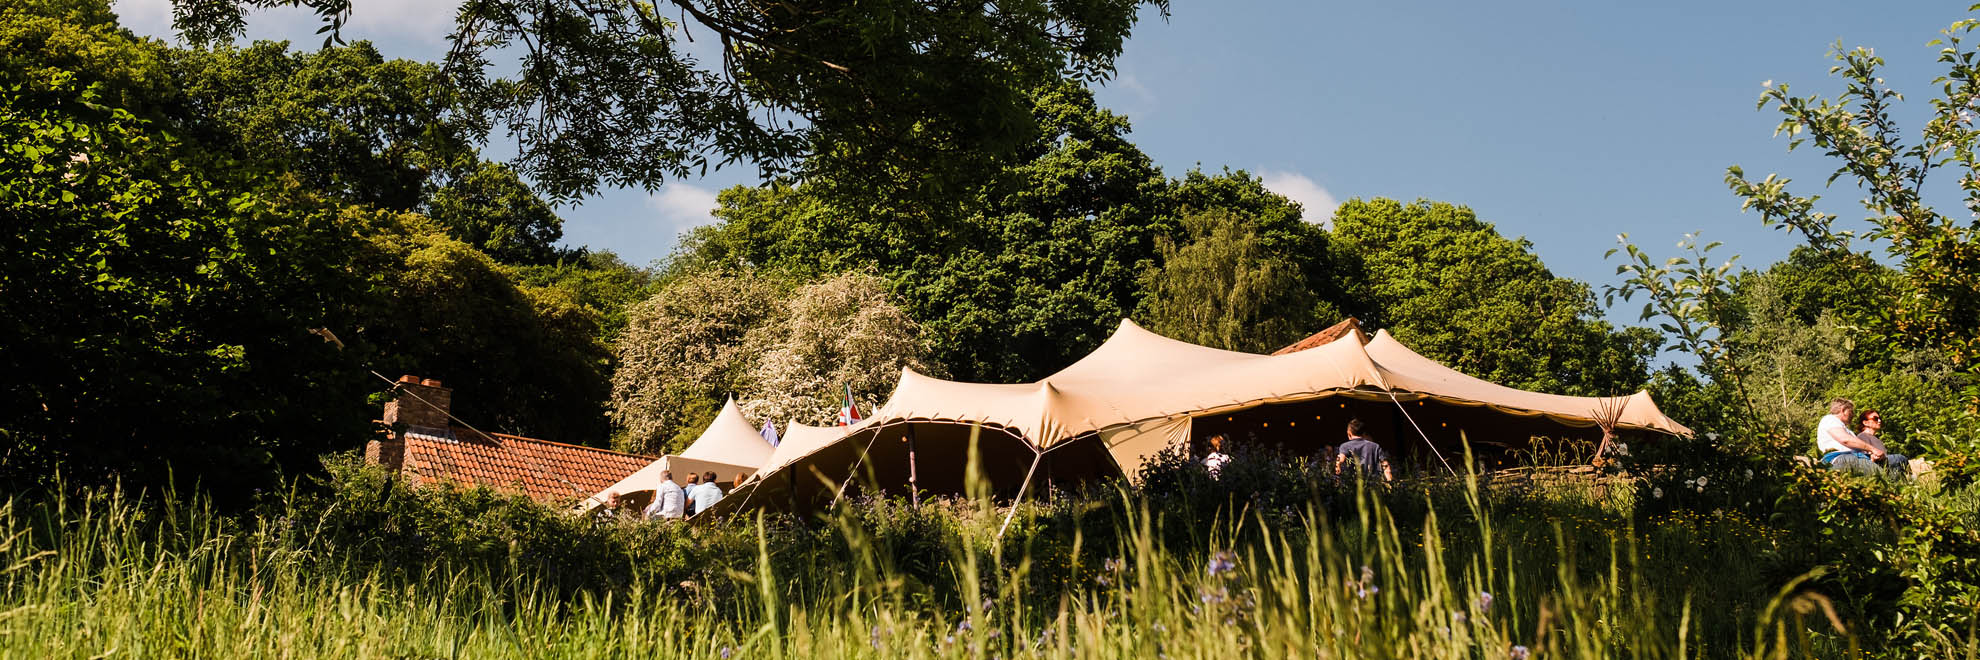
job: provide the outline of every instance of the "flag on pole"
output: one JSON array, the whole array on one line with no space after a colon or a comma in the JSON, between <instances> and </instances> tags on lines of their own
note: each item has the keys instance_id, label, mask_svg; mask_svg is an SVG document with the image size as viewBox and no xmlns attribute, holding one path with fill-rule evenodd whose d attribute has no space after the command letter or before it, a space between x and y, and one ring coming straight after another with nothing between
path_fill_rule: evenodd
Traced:
<instances>
[{"instance_id":1,"label":"flag on pole","mask_svg":"<svg viewBox=\"0 0 1980 660\"><path fill-rule=\"evenodd\" d=\"M773 447L779 446L780 438L776 429L770 420L766 420L760 432L763 438Z\"/></svg>"},{"instance_id":2,"label":"flag on pole","mask_svg":"<svg viewBox=\"0 0 1980 660\"><path fill-rule=\"evenodd\" d=\"M861 418L848 383L846 387L845 403L840 412L839 417L839 426L849 426L859 422Z\"/></svg>"}]
</instances>

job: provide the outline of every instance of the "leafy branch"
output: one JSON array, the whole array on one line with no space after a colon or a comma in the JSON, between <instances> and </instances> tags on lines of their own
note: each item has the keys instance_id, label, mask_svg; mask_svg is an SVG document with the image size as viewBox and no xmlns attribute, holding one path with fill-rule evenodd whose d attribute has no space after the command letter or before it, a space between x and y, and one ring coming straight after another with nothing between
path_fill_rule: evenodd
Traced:
<instances>
[{"instance_id":1,"label":"leafy branch","mask_svg":"<svg viewBox=\"0 0 1980 660\"><path fill-rule=\"evenodd\" d=\"M1716 264L1709 253L1722 245L1717 242L1699 244L1697 232L1686 234L1676 247L1686 254L1668 258L1661 264L1622 234L1617 237L1621 247L1605 251L1605 260L1625 251L1626 259L1615 271L1626 278L1621 285L1604 285L1605 304L1613 307L1618 299L1629 303L1637 294L1646 298L1638 320L1660 319L1657 326L1671 339L1663 350L1681 350L1699 358L1702 370L1716 380L1732 384L1752 419L1760 419L1745 386L1742 370L1734 355L1725 330L1733 325L1735 310L1729 275L1740 257L1736 255Z\"/></svg>"},{"instance_id":2,"label":"leafy branch","mask_svg":"<svg viewBox=\"0 0 1980 660\"><path fill-rule=\"evenodd\" d=\"M1846 176L1864 191L1862 201L1871 229L1859 237L1886 245L1886 253L1901 263L1897 294L1868 310L1875 322L1867 325L1889 346L1943 351L1968 371L1980 365L1980 245L1980 158L1974 151L1980 132L1974 124L1980 96L1980 53L1964 41L1980 20L1968 19L1953 23L1934 44L1942 46L1938 59L1948 71L1935 80L1941 92L1916 144L1907 144L1891 115L1904 96L1889 87L1877 72L1886 64L1872 49L1835 47L1830 54L1837 62L1829 72L1845 79L1846 89L1835 98L1793 95L1788 85L1767 83L1757 105L1783 114L1775 135L1788 137L1790 152L1810 143L1839 164L1824 184L1828 187ZM1774 174L1753 182L1738 165L1728 168L1726 183L1742 201L1742 210L1758 212L1767 226L1801 234L1813 246L1860 276L1868 261L1853 256L1851 244L1858 234L1834 228L1838 216L1817 210L1818 197L1788 193L1789 180ZM1969 217L1961 219L1942 214L1925 202L1924 190L1931 174L1943 168L1957 170Z\"/></svg>"}]
</instances>

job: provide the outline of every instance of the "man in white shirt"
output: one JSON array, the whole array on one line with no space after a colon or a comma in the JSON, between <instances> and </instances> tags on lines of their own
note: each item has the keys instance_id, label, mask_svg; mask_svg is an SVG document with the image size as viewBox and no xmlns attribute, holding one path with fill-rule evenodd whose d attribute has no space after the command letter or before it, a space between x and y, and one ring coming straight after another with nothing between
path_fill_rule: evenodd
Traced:
<instances>
[{"instance_id":1,"label":"man in white shirt","mask_svg":"<svg viewBox=\"0 0 1980 660\"><path fill-rule=\"evenodd\" d=\"M663 482L656 491L653 501L644 512L646 518L651 519L656 517L668 520L681 520L684 516L685 494L681 487L673 481L671 471L663 471L662 476Z\"/></svg>"},{"instance_id":2,"label":"man in white shirt","mask_svg":"<svg viewBox=\"0 0 1980 660\"><path fill-rule=\"evenodd\" d=\"M1833 469L1871 476L1881 474L1884 470L1880 464L1887 458L1887 453L1877 444L1865 442L1849 430L1848 424L1854 415L1854 403L1848 399L1838 398L1830 401L1830 413L1820 420L1816 433L1817 448L1823 452L1822 461Z\"/></svg>"},{"instance_id":3,"label":"man in white shirt","mask_svg":"<svg viewBox=\"0 0 1980 660\"><path fill-rule=\"evenodd\" d=\"M1866 410L1861 415L1860 425L1862 429L1857 435L1858 439L1885 454L1884 467L1886 475L1894 479L1910 478L1909 459L1902 455L1889 453L1887 448L1879 436L1881 432L1881 413L1876 410Z\"/></svg>"}]
</instances>

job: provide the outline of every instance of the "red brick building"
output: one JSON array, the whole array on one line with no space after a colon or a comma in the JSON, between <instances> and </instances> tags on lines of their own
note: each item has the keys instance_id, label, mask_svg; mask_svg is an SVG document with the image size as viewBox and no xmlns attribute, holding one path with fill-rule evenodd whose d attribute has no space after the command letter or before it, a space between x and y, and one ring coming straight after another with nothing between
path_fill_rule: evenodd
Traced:
<instances>
[{"instance_id":1,"label":"red brick building","mask_svg":"<svg viewBox=\"0 0 1980 660\"><path fill-rule=\"evenodd\" d=\"M396 398L385 405L383 421L392 429L385 438L367 444L366 460L393 470L415 486L438 481L464 486L480 486L522 494L544 502L571 502L598 492L655 460L650 457L498 433L480 433L449 417L453 391L437 380L421 379L408 375L399 379Z\"/></svg>"}]
</instances>

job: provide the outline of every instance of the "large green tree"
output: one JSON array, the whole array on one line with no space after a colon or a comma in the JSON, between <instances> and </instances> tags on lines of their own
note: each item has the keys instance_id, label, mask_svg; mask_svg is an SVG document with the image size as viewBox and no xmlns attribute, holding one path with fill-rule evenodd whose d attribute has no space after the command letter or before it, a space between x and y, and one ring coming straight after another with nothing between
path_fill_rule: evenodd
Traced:
<instances>
[{"instance_id":1,"label":"large green tree","mask_svg":"<svg viewBox=\"0 0 1980 660\"><path fill-rule=\"evenodd\" d=\"M1052 85L1033 94L1033 114L1043 133L1019 151L1023 159L953 200L933 203L874 195L865 204L817 191L818 181L726 190L715 215L723 221L692 234L674 265L687 270L749 263L804 279L871 267L892 281L897 299L930 335L934 359L960 379L993 381L1031 381L1064 367L1105 340L1122 318L1141 315L1164 332L1229 348L1267 351L1337 319L1327 301L1335 297L1323 229L1302 220L1300 208L1244 171L1192 172L1171 181L1130 141L1128 120L1097 106L1090 91L1076 85ZM1230 286L1239 282L1251 287L1234 297Z\"/></svg>"},{"instance_id":2,"label":"large green tree","mask_svg":"<svg viewBox=\"0 0 1980 660\"><path fill-rule=\"evenodd\" d=\"M1035 94L1033 112L1044 133L1022 149L1024 160L950 202L928 203L912 199L851 205L815 190L815 183L726 191L716 215L724 221L691 237L680 265L716 266L743 262L804 277L872 267L893 281L898 300L934 339L935 359L963 379L1024 381L1052 372L1098 344L1141 300L1138 278L1154 261L1156 237L1179 230L1164 194L1169 184L1150 160L1126 139L1127 120L1097 107L1089 90L1073 85L1054 85Z\"/></svg>"},{"instance_id":3,"label":"large green tree","mask_svg":"<svg viewBox=\"0 0 1980 660\"><path fill-rule=\"evenodd\" d=\"M1307 222L1299 205L1264 188L1262 181L1243 172L1226 172L1214 176L1192 169L1166 193L1181 218L1181 233L1161 237L1158 264L1143 272L1144 297L1137 316L1157 332L1196 343L1233 350L1269 352L1293 342L1312 331L1338 321L1341 294L1327 249L1327 234L1316 222Z\"/></svg>"},{"instance_id":4,"label":"large green tree","mask_svg":"<svg viewBox=\"0 0 1980 660\"><path fill-rule=\"evenodd\" d=\"M606 368L600 315L580 287L522 285L515 270L454 239L429 218L354 200L352 171L313 173L290 168L299 138L265 143L282 156L256 156L231 119L198 114L200 108L256 108L263 100L225 100L204 87L208 73L174 64L187 55L119 29L103 0L39 0L0 6L0 203L9 217L0 239L0 322L7 325L0 363L12 376L0 385L0 433L10 450L0 460L0 477L21 485L63 474L74 484L162 485L170 477L221 491L273 485L281 470L312 469L320 452L361 447L377 411L370 397L385 388L368 370L414 373L446 380L460 392L458 411L479 426L577 441L602 439ZM418 132L377 117L375 129L396 135ZM327 131L358 125L330 118L315 126ZM328 344L313 329L328 328L341 342Z\"/></svg>"},{"instance_id":5,"label":"large green tree","mask_svg":"<svg viewBox=\"0 0 1980 660\"><path fill-rule=\"evenodd\" d=\"M246 47L171 51L183 122L195 138L234 159L268 164L317 194L347 203L394 211L420 211L440 222L449 234L506 263L546 264L555 260L563 223L550 205L511 167L481 160L476 146L488 132L480 117L462 108L437 64L384 58L368 41L306 53L291 51L287 42L262 41Z\"/></svg>"},{"instance_id":6,"label":"large green tree","mask_svg":"<svg viewBox=\"0 0 1980 660\"><path fill-rule=\"evenodd\" d=\"M77 88L64 73L30 93L17 83L0 89L0 204L9 219L0 238L0 322L8 326L0 346L0 368L10 375L0 387L0 434L11 448L0 462L0 473L19 486L61 472L82 484L121 478L134 485L158 485L171 475L217 488L270 484L277 465L296 465L317 453L364 436L366 375L307 331L326 322L361 284L341 264L342 255L362 247L330 211L288 191L247 186L240 173L193 167L190 147L124 109L102 103L97 86ZM66 91L66 102L45 103Z\"/></svg>"},{"instance_id":7,"label":"large green tree","mask_svg":"<svg viewBox=\"0 0 1980 660\"><path fill-rule=\"evenodd\" d=\"M1424 201L1410 203L1378 198L1345 202L1335 213L1331 247L1339 264L1351 276L1347 310L1373 327L1390 329L1405 345L1469 374L1519 388L1578 395L1607 395L1635 390L1647 379L1647 361L1655 347L1656 338L1645 330L1618 331L1600 319L1593 292L1587 284L1552 274L1533 252L1527 240L1505 238L1466 206Z\"/></svg>"},{"instance_id":8,"label":"large green tree","mask_svg":"<svg viewBox=\"0 0 1980 660\"><path fill-rule=\"evenodd\" d=\"M762 3L686 0L667 2L468 0L460 8L449 61L449 84L513 132L522 146L518 170L559 196L588 194L602 184L654 186L725 162L756 162L772 169L790 165L830 171L900 191L940 190L944 181L971 181L1030 139L1034 132L1026 92L1058 79L1093 80L1109 76L1142 4L1167 12L1162 0L991 1L971 3L793 1ZM243 33L246 10L299 4L315 9L336 29L352 8L350 0L174 0L177 27L194 42L212 42ZM696 40L703 40L719 62L703 61Z\"/></svg>"}]
</instances>

